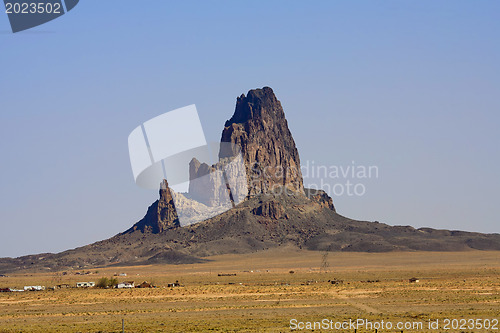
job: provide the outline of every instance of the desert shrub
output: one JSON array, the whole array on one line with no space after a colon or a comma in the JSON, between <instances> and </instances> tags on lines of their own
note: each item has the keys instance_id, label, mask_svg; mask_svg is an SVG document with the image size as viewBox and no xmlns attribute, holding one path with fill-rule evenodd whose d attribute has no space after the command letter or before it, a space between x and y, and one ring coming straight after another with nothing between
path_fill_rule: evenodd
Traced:
<instances>
[{"instance_id":1,"label":"desert shrub","mask_svg":"<svg viewBox=\"0 0 500 333\"><path fill-rule=\"evenodd\" d=\"M109 287L113 287L118 284L118 279L113 277L114 278L110 278L108 281L108 285Z\"/></svg>"},{"instance_id":2,"label":"desert shrub","mask_svg":"<svg viewBox=\"0 0 500 333\"><path fill-rule=\"evenodd\" d=\"M108 278L104 277L103 277L99 279L95 286L98 288L107 288L109 283L109 282Z\"/></svg>"},{"instance_id":3,"label":"desert shrub","mask_svg":"<svg viewBox=\"0 0 500 333\"><path fill-rule=\"evenodd\" d=\"M111 288L118 284L118 280L115 278L113 278L101 277L96 284L96 287L99 288L107 288L111 287Z\"/></svg>"}]
</instances>

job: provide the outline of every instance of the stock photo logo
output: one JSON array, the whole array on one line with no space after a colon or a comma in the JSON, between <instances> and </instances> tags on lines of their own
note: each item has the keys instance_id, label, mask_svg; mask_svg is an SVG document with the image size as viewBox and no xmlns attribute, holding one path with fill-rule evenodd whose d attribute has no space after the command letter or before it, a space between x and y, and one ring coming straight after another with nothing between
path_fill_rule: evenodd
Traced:
<instances>
[{"instance_id":1,"label":"stock photo logo","mask_svg":"<svg viewBox=\"0 0 500 333\"><path fill-rule=\"evenodd\" d=\"M25 30L44 24L61 16L73 9L79 2L79 0L4 0L5 8L5 12L8 16L11 27L13 33L19 32Z\"/></svg>"},{"instance_id":2,"label":"stock photo logo","mask_svg":"<svg viewBox=\"0 0 500 333\"><path fill-rule=\"evenodd\" d=\"M128 137L128 144L130 160L135 183L142 188L168 190L171 195L180 226L185 226L200 222L220 214L234 207L244 200L248 193L248 189L245 165L239 146L224 142L211 144L207 143L195 105L191 105L162 114L149 120L134 129ZM209 165L201 161L209 161Z\"/></svg>"}]
</instances>

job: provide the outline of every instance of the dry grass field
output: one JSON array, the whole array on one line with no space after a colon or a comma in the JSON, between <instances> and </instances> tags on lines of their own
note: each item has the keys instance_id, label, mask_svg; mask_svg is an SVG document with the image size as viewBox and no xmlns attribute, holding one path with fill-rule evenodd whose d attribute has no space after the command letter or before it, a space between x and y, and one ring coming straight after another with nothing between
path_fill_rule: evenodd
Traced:
<instances>
[{"instance_id":1,"label":"dry grass field","mask_svg":"<svg viewBox=\"0 0 500 333\"><path fill-rule=\"evenodd\" d=\"M500 252L486 251L452 252L404 252L371 254L367 253L329 253L324 261L323 253L284 248L245 255L225 255L207 258L209 262L199 264L120 267L112 267L83 270L93 273L88 275L75 275L76 271L44 273L24 273L0 278L0 288L22 288L26 285L43 285L48 287L65 283L72 285L82 281L96 281L101 277L110 277L117 273L127 273L126 277L118 276L119 281L153 282L158 288L144 289L84 289L76 288L30 292L0 292L0 332L122 332L122 318L125 322L125 332L290 332L291 319L306 323L329 319L333 323L361 319L365 319L373 323L384 321L395 325L399 322L409 325L420 322L424 326L402 329L379 329L380 332L499 332L500 328L480 329L460 328L445 330L443 324L446 319L500 319ZM354 329L336 329L318 329L314 332L354 332ZM439 320L439 330L428 329L428 320ZM166 285L177 280L181 286L171 288ZM419 283L409 283L408 279L414 277L421 279ZM359 328L357 332L374 332L374 329ZM334 279L344 281L337 284L327 282ZM236 276L218 276L222 273Z\"/></svg>"}]
</instances>

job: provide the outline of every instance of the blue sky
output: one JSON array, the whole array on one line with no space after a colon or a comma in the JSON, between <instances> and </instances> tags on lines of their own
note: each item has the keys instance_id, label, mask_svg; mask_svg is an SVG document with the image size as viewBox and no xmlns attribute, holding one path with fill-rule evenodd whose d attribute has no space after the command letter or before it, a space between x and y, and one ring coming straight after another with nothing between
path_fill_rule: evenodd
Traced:
<instances>
[{"instance_id":1,"label":"blue sky","mask_svg":"<svg viewBox=\"0 0 500 333\"><path fill-rule=\"evenodd\" d=\"M135 186L128 158L127 136L135 127L158 114L196 103L207 139L218 141L224 122L233 114L236 97L252 88L271 86L282 102L303 163L313 160L318 165L377 165L380 177L364 181L366 195L333 197L339 213L350 217L399 225L425 226L486 232L500 232L494 207L498 203L500 183L497 171L499 162L500 84L500 3L496 1L319 1L311 3L300 1L173 1L83 0L72 12L42 26L12 35L6 14L0 15L0 122L1 181L0 194L1 257L64 250L107 238L129 227L143 216L158 194Z\"/></svg>"}]
</instances>

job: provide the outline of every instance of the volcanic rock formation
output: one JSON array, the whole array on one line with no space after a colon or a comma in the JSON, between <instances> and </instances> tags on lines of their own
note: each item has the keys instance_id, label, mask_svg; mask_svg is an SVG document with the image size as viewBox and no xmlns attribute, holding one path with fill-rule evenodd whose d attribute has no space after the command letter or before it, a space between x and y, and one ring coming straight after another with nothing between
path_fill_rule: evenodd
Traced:
<instances>
[{"instance_id":1,"label":"volcanic rock formation","mask_svg":"<svg viewBox=\"0 0 500 333\"><path fill-rule=\"evenodd\" d=\"M226 123L222 134L219 155L219 162L211 166L193 158L189 164L189 173L190 177L189 192L185 194L175 193L171 194L165 180L160 191L160 199L149 208L145 217L126 232L132 232L136 230L160 233L169 228L181 226L174 206L174 200L178 210L182 207L182 212L188 212L192 218L190 224L212 217L228 209L225 199L228 191L233 204L239 204L246 198L261 194L284 194L289 192L306 197L300 167L300 159L281 104L270 87L248 91L247 96L242 95L238 98L234 114ZM285 208L277 204L271 203L254 211L260 215L278 218L285 215ZM335 211L332 200L324 191L316 191L314 195L309 195L311 200L317 201L324 207ZM245 180L246 184L241 184L241 179Z\"/></svg>"},{"instance_id":2,"label":"volcanic rock formation","mask_svg":"<svg viewBox=\"0 0 500 333\"><path fill-rule=\"evenodd\" d=\"M222 133L221 142L228 142L234 145L224 146L230 149L221 149L219 154L220 158L234 156L237 152L230 150L234 147L238 147L241 151L246 167L249 195L282 191L282 187L292 192L304 193L303 181L300 168L300 160L298 151L288 125L281 103L276 97L272 89L268 87L249 91L247 96L241 95L237 100L235 112L231 118L226 123Z\"/></svg>"},{"instance_id":3,"label":"volcanic rock formation","mask_svg":"<svg viewBox=\"0 0 500 333\"><path fill-rule=\"evenodd\" d=\"M223 131L218 163L210 166L193 159L190 164L190 193L184 194L170 190L165 180L159 190L160 198L149 207L145 216L130 229L111 238L75 249L55 254L50 253L13 258L0 258L0 274L22 270L54 270L114 265L142 265L156 263L185 264L205 261L201 257L229 253L246 253L283 246L322 251L349 251L372 252L399 251L433 251L500 250L500 235L424 228L416 229L410 226L391 226L383 223L353 220L337 214L332 199L323 191L304 188L300 168L299 155L280 104L270 87L252 90L238 98L234 115L226 123ZM194 224L180 227L180 211L184 216L193 217ZM220 203L229 197L226 192L230 192L229 208Z\"/></svg>"},{"instance_id":4,"label":"volcanic rock formation","mask_svg":"<svg viewBox=\"0 0 500 333\"><path fill-rule=\"evenodd\" d=\"M178 227L180 226L178 217L176 212L172 195L166 180L164 180L160 186L159 194L160 198L153 203L148 209L146 214L143 219L142 219L124 233L129 233L137 230L143 232L160 233L168 229Z\"/></svg>"}]
</instances>

